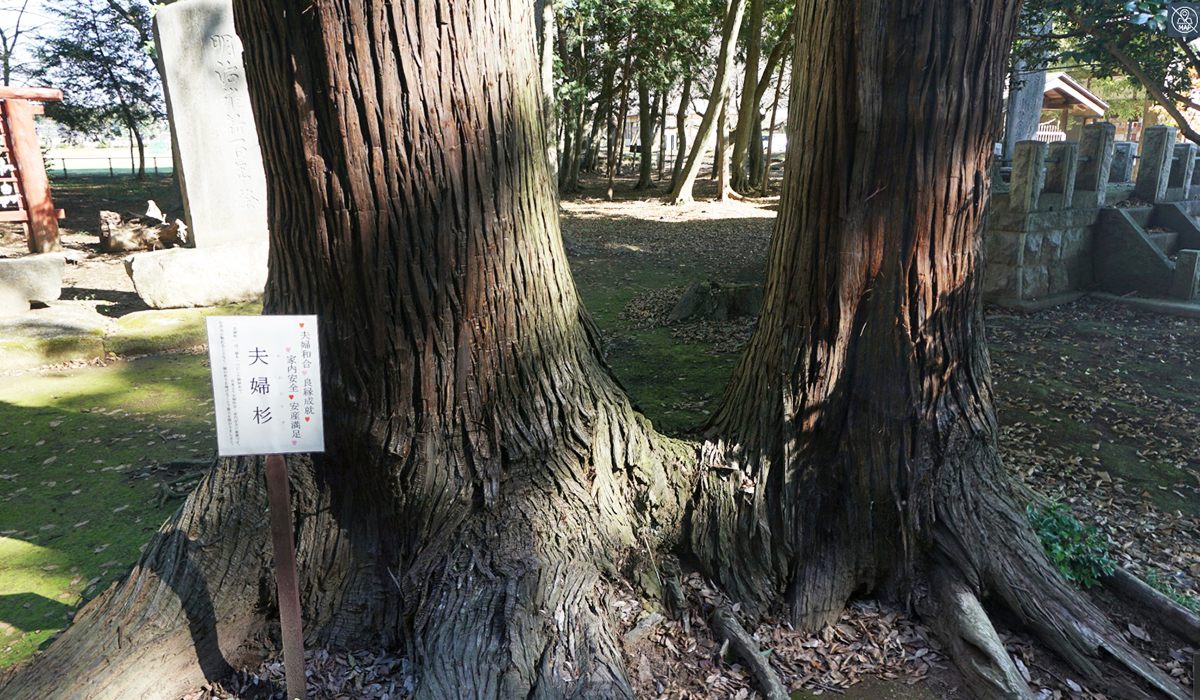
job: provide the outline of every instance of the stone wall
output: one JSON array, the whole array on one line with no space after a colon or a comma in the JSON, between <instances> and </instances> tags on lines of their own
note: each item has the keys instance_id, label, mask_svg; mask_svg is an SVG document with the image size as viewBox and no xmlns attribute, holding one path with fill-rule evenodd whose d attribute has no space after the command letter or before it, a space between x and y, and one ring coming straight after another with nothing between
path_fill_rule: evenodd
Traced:
<instances>
[{"instance_id":1,"label":"stone wall","mask_svg":"<svg viewBox=\"0 0 1200 700\"><path fill-rule=\"evenodd\" d=\"M1085 126L1080 141L1049 144L1035 141L1019 141L1013 155L1009 191L993 193L986 236L987 264L984 285L984 298L1000 301L1036 301L1090 289L1095 286L1094 257L1100 211L1137 195L1149 202L1178 202L1187 215L1200 215L1200 200L1192 196L1200 193L1200 184L1193 189L1192 181L1200 181L1200 168L1193 168L1197 148L1191 144L1175 144L1175 129L1161 126L1147 128L1138 156L1138 144L1114 144L1115 126L1106 122ZM1135 156L1138 160L1136 180L1133 175Z\"/></svg>"}]
</instances>

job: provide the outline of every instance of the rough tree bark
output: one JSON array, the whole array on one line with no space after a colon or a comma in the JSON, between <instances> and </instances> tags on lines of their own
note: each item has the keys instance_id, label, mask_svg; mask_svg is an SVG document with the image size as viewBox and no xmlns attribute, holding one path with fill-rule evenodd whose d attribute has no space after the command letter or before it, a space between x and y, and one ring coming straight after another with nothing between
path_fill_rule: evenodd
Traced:
<instances>
[{"instance_id":1,"label":"rough tree bark","mask_svg":"<svg viewBox=\"0 0 1200 700\"><path fill-rule=\"evenodd\" d=\"M988 191L988 164L1018 0L800 1L804 35L793 68L792 143L818 144L790 153L758 327L699 447L661 438L632 408L601 358L601 343L569 277L545 155L533 25L527 6L492 0L455 4L314 2L298 13L288 0L236 0L235 11L268 175L272 250L265 308L272 313L317 313L321 318L328 452L288 460L308 644L400 644L418 668L418 698L630 698L631 693L599 583L602 577L634 579L654 549L688 552L746 608L762 609L784 596L796 624L811 628L836 617L857 591L912 599L986 697L1028 697L978 601L990 593L1089 678L1101 649L1123 661L1171 697L1186 700L1181 688L1130 649L1108 622L1063 581L1045 559L999 461L980 302L981 223ZM239 661L243 641L273 617L261 460L223 458L150 544L131 573L87 606L48 653L0 692L3 699L170 697L220 677Z\"/></svg>"},{"instance_id":2,"label":"rough tree bark","mask_svg":"<svg viewBox=\"0 0 1200 700\"><path fill-rule=\"evenodd\" d=\"M556 196L548 172L532 18L528 5L497 0L454 4L313 2L300 13L288 0L244 0L234 5L268 175L272 249L265 307L268 313L317 313L321 319L328 452L309 459L289 458L308 644L393 644L401 642L421 673L418 698L632 697L600 578L631 574L649 560L645 550L677 542L696 449L658 437L632 408L602 360L600 336L578 300L559 234ZM272 615L261 463L252 459L224 459L157 536L129 576L91 604L46 656L2 692L5 698L156 698L176 696L227 673L244 638Z\"/></svg>"},{"instance_id":3,"label":"rough tree bark","mask_svg":"<svg viewBox=\"0 0 1200 700\"><path fill-rule=\"evenodd\" d=\"M1085 676L1095 678L1100 649L1117 657L1169 694L1182 699L1182 689L1135 654L1111 624L1060 577L1047 561L1000 462L980 301L983 220L988 192L989 152L997 130L1004 70L1019 3L1015 0L927 0L916 2L800 0L797 10L802 35L794 59L785 184L769 255L762 311L756 330L709 425L703 477L691 502L690 549L738 600L761 608L786 595L794 624L812 629L836 618L855 591L888 591L913 600L950 647L969 680L987 697L1024 698L1030 696L978 602L988 595L1010 608Z\"/></svg>"}]
</instances>

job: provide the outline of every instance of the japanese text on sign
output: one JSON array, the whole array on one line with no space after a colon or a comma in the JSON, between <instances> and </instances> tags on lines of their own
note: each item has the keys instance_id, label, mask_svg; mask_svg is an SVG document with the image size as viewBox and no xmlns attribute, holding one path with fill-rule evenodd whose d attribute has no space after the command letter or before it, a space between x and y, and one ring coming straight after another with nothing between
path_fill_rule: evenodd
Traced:
<instances>
[{"instance_id":1,"label":"japanese text on sign","mask_svg":"<svg viewBox=\"0 0 1200 700\"><path fill-rule=\"evenodd\" d=\"M225 456L256 454L274 454L323 451L324 447L316 316L209 316L207 321L219 454Z\"/></svg>"}]
</instances>

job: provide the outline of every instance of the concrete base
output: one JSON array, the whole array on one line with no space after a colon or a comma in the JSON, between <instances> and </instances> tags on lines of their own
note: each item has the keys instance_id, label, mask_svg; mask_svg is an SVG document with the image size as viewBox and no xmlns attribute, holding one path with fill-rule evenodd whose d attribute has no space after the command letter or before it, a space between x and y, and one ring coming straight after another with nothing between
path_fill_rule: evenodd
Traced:
<instances>
[{"instance_id":1,"label":"concrete base","mask_svg":"<svg viewBox=\"0 0 1200 700\"><path fill-rule=\"evenodd\" d=\"M1189 318L1200 318L1200 302L1195 301L1189 302L1150 298L1138 298L1097 292L1090 295L1095 298L1122 304L1150 312Z\"/></svg>"},{"instance_id":2,"label":"concrete base","mask_svg":"<svg viewBox=\"0 0 1200 700\"><path fill-rule=\"evenodd\" d=\"M1014 299L987 299L988 302L1009 310L1023 314L1035 312L1074 302L1087 295L1086 293L1077 291L1054 295L1039 299L1030 300Z\"/></svg>"}]
</instances>

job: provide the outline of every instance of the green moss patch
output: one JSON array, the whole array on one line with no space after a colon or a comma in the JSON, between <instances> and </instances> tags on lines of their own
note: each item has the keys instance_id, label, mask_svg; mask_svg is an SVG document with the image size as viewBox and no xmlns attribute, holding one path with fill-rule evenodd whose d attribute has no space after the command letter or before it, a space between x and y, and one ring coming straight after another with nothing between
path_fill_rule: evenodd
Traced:
<instances>
[{"instance_id":1,"label":"green moss patch","mask_svg":"<svg viewBox=\"0 0 1200 700\"><path fill-rule=\"evenodd\" d=\"M163 465L177 459L206 457L215 453L211 384L204 355L173 355L78 369L36 372L6 377L0 387L0 670L20 662L65 625L78 607L123 575L137 559L150 534L172 513L179 500L160 506L158 497Z\"/></svg>"}]
</instances>

